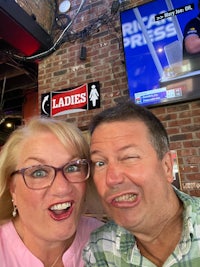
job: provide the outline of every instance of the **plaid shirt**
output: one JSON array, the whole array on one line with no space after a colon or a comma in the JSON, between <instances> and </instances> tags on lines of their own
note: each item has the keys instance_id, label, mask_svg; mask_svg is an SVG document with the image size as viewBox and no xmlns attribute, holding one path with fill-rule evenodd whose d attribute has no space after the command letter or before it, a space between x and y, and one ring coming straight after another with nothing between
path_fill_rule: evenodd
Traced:
<instances>
[{"instance_id":1,"label":"plaid shirt","mask_svg":"<svg viewBox=\"0 0 200 267\"><path fill-rule=\"evenodd\" d=\"M125 229L117 225L112 221L110 221L92 233L90 240L84 251L83 256L85 263L85 267L107 267L105 266L114 267L154 267L157 266L148 260L148 259L141 255L139 249L138 249L133 235ZM200 267L200 198L190 196L176 189L175 189L177 196L181 199L184 204L184 225L181 239L173 252L168 258L162 267Z\"/></svg>"}]
</instances>

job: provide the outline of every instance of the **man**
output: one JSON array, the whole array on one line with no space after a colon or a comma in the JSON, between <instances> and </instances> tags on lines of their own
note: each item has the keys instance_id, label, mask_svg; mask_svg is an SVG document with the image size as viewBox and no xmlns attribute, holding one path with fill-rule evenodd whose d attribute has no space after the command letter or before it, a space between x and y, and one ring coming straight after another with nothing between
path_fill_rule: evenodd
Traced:
<instances>
[{"instance_id":1,"label":"man","mask_svg":"<svg viewBox=\"0 0 200 267\"><path fill-rule=\"evenodd\" d=\"M191 69L194 70L199 70L200 68L200 14L199 12L198 16L189 21L186 25L184 31L183 50L183 58L185 59L189 59L191 64ZM198 8L200 11L200 0L198 0Z\"/></svg>"},{"instance_id":2,"label":"man","mask_svg":"<svg viewBox=\"0 0 200 267\"><path fill-rule=\"evenodd\" d=\"M173 177L172 171L173 167L168 138L166 131L161 123L149 110L128 101L106 110L95 116L91 124L91 157L94 181L106 212L113 219L92 234L90 241L84 252L85 266L98 266L133 267L140 266L151 267L155 266L200 267L200 198L190 196L172 187Z\"/></svg>"}]
</instances>

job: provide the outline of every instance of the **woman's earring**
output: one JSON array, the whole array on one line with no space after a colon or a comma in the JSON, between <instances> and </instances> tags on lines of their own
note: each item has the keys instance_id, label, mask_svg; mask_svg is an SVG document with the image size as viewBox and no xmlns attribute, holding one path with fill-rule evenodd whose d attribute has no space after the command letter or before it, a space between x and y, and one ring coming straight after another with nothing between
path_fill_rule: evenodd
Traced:
<instances>
[{"instance_id":1,"label":"woman's earring","mask_svg":"<svg viewBox=\"0 0 200 267\"><path fill-rule=\"evenodd\" d=\"M15 204L14 206L14 202L13 204L13 209L12 216L15 218L17 214L17 206ZM12 202L13 202L15 201L12 200Z\"/></svg>"}]
</instances>

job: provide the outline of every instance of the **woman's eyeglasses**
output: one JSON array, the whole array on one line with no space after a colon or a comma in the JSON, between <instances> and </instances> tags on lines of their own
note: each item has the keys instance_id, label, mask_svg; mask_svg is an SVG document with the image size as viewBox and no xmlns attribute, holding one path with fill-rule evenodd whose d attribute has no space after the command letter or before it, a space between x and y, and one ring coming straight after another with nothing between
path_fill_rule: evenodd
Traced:
<instances>
[{"instance_id":1,"label":"woman's eyeglasses","mask_svg":"<svg viewBox=\"0 0 200 267\"><path fill-rule=\"evenodd\" d=\"M61 171L66 180L67 180L72 183L81 183L85 181L89 178L90 172L90 166L89 162L85 159L80 159L73 161L69 162L62 166L57 168L53 166L45 165L38 165L29 167L14 171L11 175L12 176L16 174L22 174L25 183L28 188L35 190L39 189L43 189L51 186L57 174L57 172Z\"/></svg>"}]
</instances>

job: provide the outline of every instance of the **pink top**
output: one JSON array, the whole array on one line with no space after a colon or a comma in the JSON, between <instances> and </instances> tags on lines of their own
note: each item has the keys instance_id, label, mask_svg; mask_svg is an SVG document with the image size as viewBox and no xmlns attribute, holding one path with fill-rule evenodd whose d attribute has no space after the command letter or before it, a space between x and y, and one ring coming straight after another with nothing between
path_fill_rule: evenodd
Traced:
<instances>
[{"instance_id":1,"label":"pink top","mask_svg":"<svg viewBox=\"0 0 200 267\"><path fill-rule=\"evenodd\" d=\"M25 266L44 267L43 263L32 254L27 248L22 241L18 235L12 222L8 222L0 227L0 267L21 267ZM82 259L82 250L88 239L91 232L92 231L103 224L103 223L99 221L94 218L86 217L82 217L79 224L75 238L72 244L68 250L64 253L63 258L63 262L65 267L69 266L72 267L83 267L84 263Z\"/></svg>"}]
</instances>

